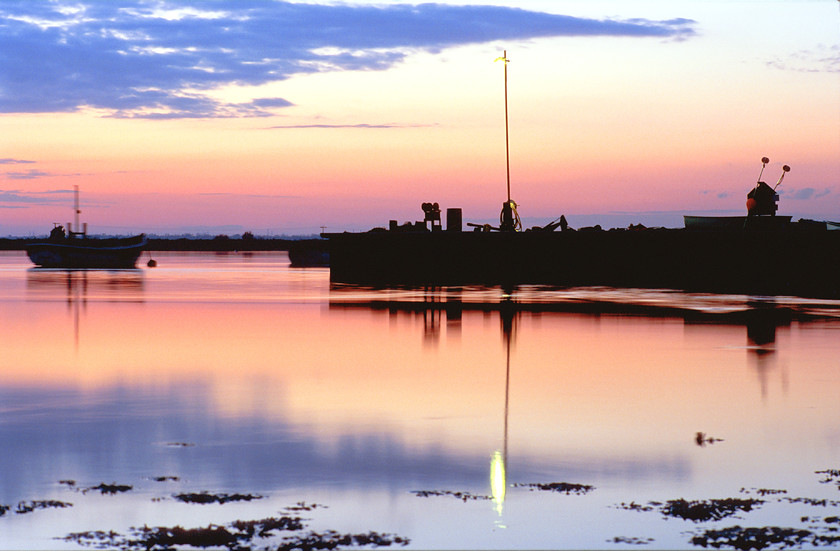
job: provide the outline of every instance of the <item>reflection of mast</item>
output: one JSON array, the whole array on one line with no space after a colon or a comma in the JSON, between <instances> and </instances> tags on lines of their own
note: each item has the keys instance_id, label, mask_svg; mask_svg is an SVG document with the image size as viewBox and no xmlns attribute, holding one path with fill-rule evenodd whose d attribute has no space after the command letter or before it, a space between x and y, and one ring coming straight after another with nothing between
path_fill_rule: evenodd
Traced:
<instances>
[{"instance_id":1,"label":"reflection of mast","mask_svg":"<svg viewBox=\"0 0 840 551\"><path fill-rule=\"evenodd\" d=\"M510 359L511 347L515 309L509 307L511 294L505 292L505 299L500 305L500 316L505 346L506 356L505 395L503 449L495 451L491 460L491 471L490 475L491 493L495 506L496 511L501 517L506 493L506 471L508 455L508 429L509 407Z\"/></svg>"},{"instance_id":2,"label":"reflection of mast","mask_svg":"<svg viewBox=\"0 0 840 551\"><path fill-rule=\"evenodd\" d=\"M66 274L67 296L67 300L68 308L72 308L74 321L74 343L76 352L78 352L79 346L80 310L80 301L86 308L87 304L87 292L88 280L86 271L81 271L81 285L78 284L73 271L68 270Z\"/></svg>"},{"instance_id":3,"label":"reflection of mast","mask_svg":"<svg viewBox=\"0 0 840 551\"><path fill-rule=\"evenodd\" d=\"M142 302L142 295L144 284L142 270L136 269L114 270L93 270L77 269L61 270L37 268L30 268L27 272L27 292L32 294L35 300L51 300L57 297L59 291L65 298L68 312L72 318L75 348L78 352L80 341L81 317L85 313L89 299L96 300L106 300L110 302Z\"/></svg>"},{"instance_id":4,"label":"reflection of mast","mask_svg":"<svg viewBox=\"0 0 840 551\"><path fill-rule=\"evenodd\" d=\"M750 304L751 308L747 313L746 322L748 347L753 365L759 379L762 400L766 400L768 395L768 375L776 368L776 331L777 327L790 324L789 314L785 310L777 309L773 303L759 302L761 303Z\"/></svg>"},{"instance_id":5,"label":"reflection of mast","mask_svg":"<svg viewBox=\"0 0 840 551\"><path fill-rule=\"evenodd\" d=\"M439 344L440 334L441 312L439 308L433 307L441 302L440 289L434 286L429 286L424 288L423 297L424 306L428 305L429 307L423 308L424 336L424 344L429 345L435 345Z\"/></svg>"}]
</instances>

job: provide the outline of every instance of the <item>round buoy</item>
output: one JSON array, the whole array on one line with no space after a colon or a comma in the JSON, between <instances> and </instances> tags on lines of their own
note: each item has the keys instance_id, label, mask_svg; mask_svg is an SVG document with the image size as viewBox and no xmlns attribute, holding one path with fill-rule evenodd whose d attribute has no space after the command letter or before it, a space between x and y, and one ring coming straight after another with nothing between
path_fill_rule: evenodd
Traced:
<instances>
[{"instance_id":1,"label":"round buoy","mask_svg":"<svg viewBox=\"0 0 840 551\"><path fill-rule=\"evenodd\" d=\"M152 259L150 259L147 264L148 267L156 267L157 265L157 264L156 260Z\"/></svg>"},{"instance_id":2,"label":"round buoy","mask_svg":"<svg viewBox=\"0 0 840 551\"><path fill-rule=\"evenodd\" d=\"M748 212L752 212L757 206L757 201L753 198L748 198L746 202L746 205Z\"/></svg>"}]
</instances>

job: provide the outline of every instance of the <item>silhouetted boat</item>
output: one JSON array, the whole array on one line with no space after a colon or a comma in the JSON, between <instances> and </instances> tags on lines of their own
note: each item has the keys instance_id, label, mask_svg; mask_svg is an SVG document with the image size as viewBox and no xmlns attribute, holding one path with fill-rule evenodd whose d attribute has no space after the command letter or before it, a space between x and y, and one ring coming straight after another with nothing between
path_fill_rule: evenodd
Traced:
<instances>
[{"instance_id":1,"label":"silhouetted boat","mask_svg":"<svg viewBox=\"0 0 840 551\"><path fill-rule=\"evenodd\" d=\"M825 231L837 223L807 220L791 221L791 216L775 216L777 194L761 181L755 189L766 186L770 193L748 195L748 216L735 217L685 217L685 228L646 228L640 225L605 231L598 226L574 231L563 217L542 227L521 231L514 201L504 202L499 226L472 224L474 231L461 231L461 209L447 209L447 228L441 228L439 204L424 203L425 220L401 225L392 220L388 229L379 228L363 233L328 233L330 256L330 274L332 281L349 283L445 285L490 284L494 285L545 284L564 286L599 286L684 289L694 291L840 298L840 231Z\"/></svg>"},{"instance_id":2,"label":"silhouetted boat","mask_svg":"<svg viewBox=\"0 0 840 551\"><path fill-rule=\"evenodd\" d=\"M329 266L330 262L328 243L325 239L302 239L291 242L288 249L289 260L292 267L322 267Z\"/></svg>"},{"instance_id":3,"label":"silhouetted boat","mask_svg":"<svg viewBox=\"0 0 840 551\"><path fill-rule=\"evenodd\" d=\"M784 230L790 227L792 216L758 216L750 218L749 216L705 216L685 215L684 220L685 228L693 230L742 230L749 226L747 229L758 230Z\"/></svg>"},{"instance_id":4,"label":"silhouetted boat","mask_svg":"<svg viewBox=\"0 0 840 551\"><path fill-rule=\"evenodd\" d=\"M102 268L113 269L134 268L138 259L146 246L146 238L143 234L126 238L111 238L107 239L93 238L85 236L56 237L52 237L45 241L31 244L26 247L27 254L32 262L41 267L48 268ZM56 227L61 230L63 236L63 229L60 225Z\"/></svg>"},{"instance_id":5,"label":"silhouetted boat","mask_svg":"<svg viewBox=\"0 0 840 551\"><path fill-rule=\"evenodd\" d=\"M45 241L30 244L25 247L28 256L32 262L41 267L73 269L94 268L115 269L134 268L137 260L144 249L147 241L144 234L123 238L93 238L87 236L87 224L84 224L82 231L74 231L69 223L67 233L62 225L56 224ZM78 186L74 191L75 226L79 228Z\"/></svg>"},{"instance_id":6,"label":"silhouetted boat","mask_svg":"<svg viewBox=\"0 0 840 551\"><path fill-rule=\"evenodd\" d=\"M768 157L763 157L761 170L755 187L748 192L746 202L747 216L704 216L684 215L684 223L686 228L696 230L787 230L791 221L791 216L777 216L779 195L775 192L790 168L787 164L783 166L782 173L778 181L773 188L761 180L765 167L770 162Z\"/></svg>"},{"instance_id":7,"label":"silhouetted boat","mask_svg":"<svg viewBox=\"0 0 840 551\"><path fill-rule=\"evenodd\" d=\"M840 298L840 232L826 231L828 224L809 221L791 222L790 216L776 216L778 194L760 179L768 159L764 157L758 184L748 193L746 217L685 217L685 228L646 228L641 226L605 231L599 226L574 231L562 217L544 226L523 231L515 202L510 199L510 182L507 113L507 58L505 54L505 105L507 180L507 199L503 204L498 227L487 224L469 224L475 231L461 231L461 209L446 209L447 229L441 227L441 211L438 203L423 203L424 220L400 225L391 220L388 229L379 228L363 233L323 233L329 242L331 280L337 282L383 285L546 284L564 286L601 286L681 289L694 291ZM790 168L785 165L777 186Z\"/></svg>"}]
</instances>

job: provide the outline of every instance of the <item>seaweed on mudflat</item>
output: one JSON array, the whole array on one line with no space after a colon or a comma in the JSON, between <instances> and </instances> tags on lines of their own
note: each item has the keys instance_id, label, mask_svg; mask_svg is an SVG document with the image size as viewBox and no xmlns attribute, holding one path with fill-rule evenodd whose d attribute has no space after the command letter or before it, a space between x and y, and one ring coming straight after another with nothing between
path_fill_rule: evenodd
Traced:
<instances>
[{"instance_id":1,"label":"seaweed on mudflat","mask_svg":"<svg viewBox=\"0 0 840 551\"><path fill-rule=\"evenodd\" d=\"M60 539L67 542L71 542L81 546L95 547L101 549L110 549L127 548L122 545L123 536L117 532L111 531L88 531L84 532L71 533Z\"/></svg>"},{"instance_id":2,"label":"seaweed on mudflat","mask_svg":"<svg viewBox=\"0 0 840 551\"><path fill-rule=\"evenodd\" d=\"M380 534L376 532L369 532L365 534L343 534L333 531L327 531L323 533L310 532L311 534L287 538L277 547L277 551L312 551L324 549L333 549L350 546L374 546L378 547L396 545L406 546L410 543L410 539L388 534Z\"/></svg>"},{"instance_id":3,"label":"seaweed on mudflat","mask_svg":"<svg viewBox=\"0 0 840 551\"><path fill-rule=\"evenodd\" d=\"M103 495L107 494L114 495L114 494L127 492L133 489L133 486L129 485L120 485L115 483L111 484L100 483L99 485L87 488L81 492L86 493L89 491L98 491Z\"/></svg>"},{"instance_id":4,"label":"seaweed on mudflat","mask_svg":"<svg viewBox=\"0 0 840 551\"><path fill-rule=\"evenodd\" d=\"M459 499L465 502L473 500L489 500L493 498L490 496L472 494L468 492L439 490L419 490L410 492L419 497L446 496L451 496Z\"/></svg>"},{"instance_id":5,"label":"seaweed on mudflat","mask_svg":"<svg viewBox=\"0 0 840 551\"><path fill-rule=\"evenodd\" d=\"M835 507L840 507L840 501L832 500L802 497L793 498L787 497L782 497L779 501L785 500L789 503L801 503L806 504L812 506L817 506L824 507L828 506Z\"/></svg>"},{"instance_id":6,"label":"seaweed on mudflat","mask_svg":"<svg viewBox=\"0 0 840 551\"><path fill-rule=\"evenodd\" d=\"M33 501L23 501L18 503L15 512L18 514L25 514L30 513L38 509L61 508L71 507L74 504L55 500L37 500Z\"/></svg>"},{"instance_id":7,"label":"seaweed on mudflat","mask_svg":"<svg viewBox=\"0 0 840 551\"><path fill-rule=\"evenodd\" d=\"M116 532L92 531L68 534L62 540L89 547L104 548L163 550L171 549L175 546L208 547L233 547L238 541L237 537L222 526L211 525L204 528L187 529L180 526L170 527L153 527L131 528L131 535L126 536Z\"/></svg>"},{"instance_id":8,"label":"seaweed on mudflat","mask_svg":"<svg viewBox=\"0 0 840 551\"><path fill-rule=\"evenodd\" d=\"M840 489L840 470L836 469L825 469L827 470L815 471L816 474L820 474L825 475L823 479L819 483L833 483L837 485L838 489Z\"/></svg>"},{"instance_id":9,"label":"seaweed on mudflat","mask_svg":"<svg viewBox=\"0 0 840 551\"><path fill-rule=\"evenodd\" d=\"M284 509L285 511L290 512L312 511L318 508L326 508L327 506L315 503L309 504L303 501L299 501L295 505L286 507Z\"/></svg>"},{"instance_id":10,"label":"seaweed on mudflat","mask_svg":"<svg viewBox=\"0 0 840 551\"><path fill-rule=\"evenodd\" d=\"M126 550L163 550L181 547L205 548L210 547L226 547L230 549L248 548L254 539L278 536L277 532L302 530L304 526L301 519L296 517L273 517L254 521L238 521L225 525L211 525L199 528L167 527L151 527L131 528L128 536L114 532L95 531L72 533L61 539L83 546L101 548L118 548ZM310 551L350 546L376 546L407 545L411 540L402 537L374 532L358 534L344 534L329 530L322 533L313 532L284 536L274 549Z\"/></svg>"},{"instance_id":11,"label":"seaweed on mudflat","mask_svg":"<svg viewBox=\"0 0 840 551\"><path fill-rule=\"evenodd\" d=\"M697 522L712 520L719 520L733 515L740 511L747 512L751 511L755 506L763 504L764 500L748 499L726 498L728 499L718 499L695 501L689 501L682 499L667 501L660 510L666 517L676 517Z\"/></svg>"},{"instance_id":12,"label":"seaweed on mudflat","mask_svg":"<svg viewBox=\"0 0 840 551\"><path fill-rule=\"evenodd\" d=\"M639 537L634 537L618 536L611 539L605 540L609 543L625 544L636 545L646 545L655 541L655 539L649 537L645 538Z\"/></svg>"},{"instance_id":13,"label":"seaweed on mudflat","mask_svg":"<svg viewBox=\"0 0 840 551\"><path fill-rule=\"evenodd\" d=\"M207 492L202 492L198 493L183 493L172 496L178 500L186 503L205 504L216 503L223 504L231 502L246 501L250 501L263 498L265 496L249 494L211 494Z\"/></svg>"},{"instance_id":14,"label":"seaweed on mudflat","mask_svg":"<svg viewBox=\"0 0 840 551\"><path fill-rule=\"evenodd\" d=\"M749 512L755 507L764 503L764 500L728 498L724 499L689 501L683 499L671 500L664 502L652 501L645 505L634 503L621 503L618 507L627 510L646 512L657 510L665 516L700 522L714 520L719 520L733 515L740 511Z\"/></svg>"},{"instance_id":15,"label":"seaweed on mudflat","mask_svg":"<svg viewBox=\"0 0 840 551\"><path fill-rule=\"evenodd\" d=\"M596 488L591 485L562 482L555 482L553 483L536 483L522 484L518 483L513 485L515 487L527 487L532 490L537 489L543 491L552 491L560 493L582 495L590 492Z\"/></svg>"},{"instance_id":16,"label":"seaweed on mudflat","mask_svg":"<svg viewBox=\"0 0 840 551\"><path fill-rule=\"evenodd\" d=\"M805 546L816 547L833 545L840 541L840 536L834 536L816 533L810 530L803 529L776 527L741 527L736 525L728 528L705 530L690 540L693 545L702 547L729 548L744 550L760 550L773 546L791 547L796 546Z\"/></svg>"},{"instance_id":17,"label":"seaweed on mudflat","mask_svg":"<svg viewBox=\"0 0 840 551\"><path fill-rule=\"evenodd\" d=\"M741 488L740 492L748 495L754 492L763 497L770 495L786 494L788 490L780 489L754 488L749 489Z\"/></svg>"},{"instance_id":18,"label":"seaweed on mudflat","mask_svg":"<svg viewBox=\"0 0 840 551\"><path fill-rule=\"evenodd\" d=\"M247 521L238 520L233 522L230 526L251 538L255 535L262 537L267 537L274 531L295 531L302 530L304 526L301 518L295 517L284 516L282 517L272 517L259 520Z\"/></svg>"},{"instance_id":19,"label":"seaweed on mudflat","mask_svg":"<svg viewBox=\"0 0 840 551\"><path fill-rule=\"evenodd\" d=\"M645 505L637 503L634 500L629 503L622 502L616 507L621 509L642 512L649 512L654 510L658 506L663 505L659 502L649 502L649 504Z\"/></svg>"}]
</instances>

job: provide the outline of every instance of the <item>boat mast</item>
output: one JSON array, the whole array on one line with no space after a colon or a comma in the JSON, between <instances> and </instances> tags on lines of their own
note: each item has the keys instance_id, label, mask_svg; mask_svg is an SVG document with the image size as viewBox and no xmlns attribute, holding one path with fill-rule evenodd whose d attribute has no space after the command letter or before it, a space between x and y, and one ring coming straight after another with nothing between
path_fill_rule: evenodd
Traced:
<instances>
[{"instance_id":1,"label":"boat mast","mask_svg":"<svg viewBox=\"0 0 840 551\"><path fill-rule=\"evenodd\" d=\"M504 63L504 89L505 111L505 138L506 160L506 172L507 194L507 200L509 204L511 199L510 188L510 174L509 151L509 136L508 113L508 102L507 79L507 65L509 61L506 55L506 50L504 50L502 59Z\"/></svg>"},{"instance_id":2,"label":"boat mast","mask_svg":"<svg viewBox=\"0 0 840 551\"><path fill-rule=\"evenodd\" d=\"M80 231L79 220L80 211L79 204L79 192L78 185L74 185L74 223L75 231L78 232Z\"/></svg>"},{"instance_id":3,"label":"boat mast","mask_svg":"<svg viewBox=\"0 0 840 551\"><path fill-rule=\"evenodd\" d=\"M502 208L502 212L500 217L499 231L518 231L521 227L521 223L516 212L516 204L511 200L510 187L510 167L509 144L508 102L507 79L507 65L509 61L506 54L506 50L504 50L504 55L494 61L503 61L505 66L504 71L505 117L505 139L507 199Z\"/></svg>"}]
</instances>

